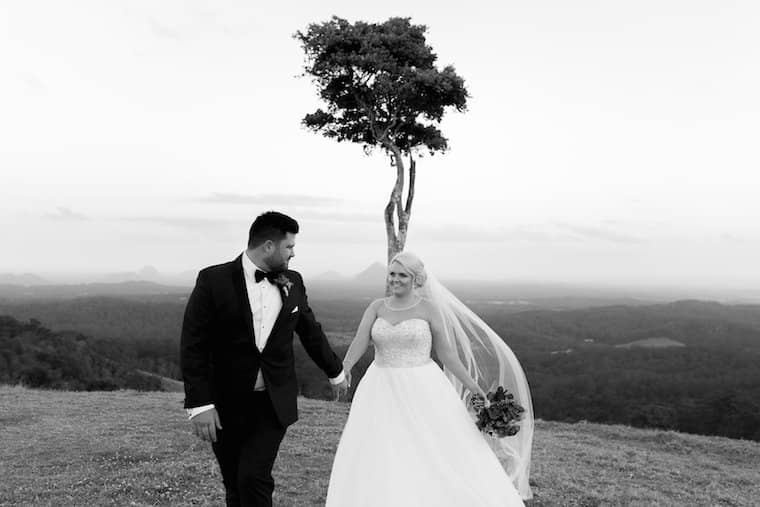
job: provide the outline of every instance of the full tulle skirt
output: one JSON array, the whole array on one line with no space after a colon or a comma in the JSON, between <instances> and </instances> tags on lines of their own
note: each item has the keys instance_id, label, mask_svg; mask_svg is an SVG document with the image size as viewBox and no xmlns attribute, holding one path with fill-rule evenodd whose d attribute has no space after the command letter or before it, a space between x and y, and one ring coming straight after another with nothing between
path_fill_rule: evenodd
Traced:
<instances>
[{"instance_id":1,"label":"full tulle skirt","mask_svg":"<svg viewBox=\"0 0 760 507\"><path fill-rule=\"evenodd\" d=\"M522 506L523 501L446 376L433 361L420 366L410 367L381 367L374 363L370 365L355 393L348 419L335 456L327 494L326 507L485 507Z\"/></svg>"}]
</instances>

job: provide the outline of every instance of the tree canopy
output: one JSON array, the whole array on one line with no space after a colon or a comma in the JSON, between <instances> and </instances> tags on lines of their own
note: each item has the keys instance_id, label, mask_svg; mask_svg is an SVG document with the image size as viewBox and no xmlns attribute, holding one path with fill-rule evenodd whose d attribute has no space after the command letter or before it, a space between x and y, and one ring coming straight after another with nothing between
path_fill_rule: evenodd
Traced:
<instances>
[{"instance_id":1,"label":"tree canopy","mask_svg":"<svg viewBox=\"0 0 760 507\"><path fill-rule=\"evenodd\" d=\"M445 151L449 145L438 125L448 107L464 112L468 95L463 79L457 75L453 66L447 66L440 70L435 67L437 57L425 39L426 26L411 24L409 18L392 18L382 23L350 22L334 16L330 21L310 25L305 33L298 31L295 36L301 43L306 55L305 75L312 76L326 107L306 115L302 121L305 126L330 138L362 144L366 151L378 145L394 155L407 154L416 148L425 147L431 153Z\"/></svg>"}]
</instances>

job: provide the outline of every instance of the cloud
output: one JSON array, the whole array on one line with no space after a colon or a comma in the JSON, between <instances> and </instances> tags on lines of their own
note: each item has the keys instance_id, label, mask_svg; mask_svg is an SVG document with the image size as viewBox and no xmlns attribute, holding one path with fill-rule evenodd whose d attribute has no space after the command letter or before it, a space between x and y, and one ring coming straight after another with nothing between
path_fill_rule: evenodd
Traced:
<instances>
[{"instance_id":1,"label":"cloud","mask_svg":"<svg viewBox=\"0 0 760 507\"><path fill-rule=\"evenodd\" d=\"M619 244L638 244L646 242L636 237L599 227L577 225L562 223L529 225L506 227L489 227L485 225L476 225L460 224L446 225L416 224L412 223L409 230L409 238L415 241L425 241L445 243L455 243L465 241L500 244L518 242L524 242L542 244L577 243L586 239L594 239L607 241Z\"/></svg>"},{"instance_id":2,"label":"cloud","mask_svg":"<svg viewBox=\"0 0 760 507\"><path fill-rule=\"evenodd\" d=\"M293 215L301 224L303 232L310 232L321 231L315 236L319 236L326 241L342 241L362 243L369 240L360 233L371 228L355 224L375 222L378 231L384 230L381 217L374 215L359 213L347 214L334 212L307 211L300 215ZM144 216L122 217L117 220L148 225L166 226L176 228L210 231L233 227L240 230L242 220L234 220L226 218L220 218L196 216L157 216ZM247 220L252 218L247 216L243 218L245 233L249 224Z\"/></svg>"},{"instance_id":3,"label":"cloud","mask_svg":"<svg viewBox=\"0 0 760 507\"><path fill-rule=\"evenodd\" d=\"M70 209L65 207L58 207L56 213L46 213L45 217L52 220L63 221L81 221L88 220L88 217L82 214L74 212Z\"/></svg>"},{"instance_id":4,"label":"cloud","mask_svg":"<svg viewBox=\"0 0 760 507\"><path fill-rule=\"evenodd\" d=\"M198 198L202 202L222 204L247 204L285 207L289 206L296 207L332 207L348 204L344 199L297 194L256 194L214 193L209 196Z\"/></svg>"},{"instance_id":5,"label":"cloud","mask_svg":"<svg viewBox=\"0 0 760 507\"><path fill-rule=\"evenodd\" d=\"M325 212L309 210L304 212L300 217L293 217L300 221L307 220L317 221L358 223L357 222L384 224L383 218L381 213L353 212Z\"/></svg>"},{"instance_id":6,"label":"cloud","mask_svg":"<svg viewBox=\"0 0 760 507\"><path fill-rule=\"evenodd\" d=\"M620 244L637 244L646 243L643 239L631 235L620 233L607 229L599 227L576 225L559 222L555 222L554 225L584 238L602 240Z\"/></svg>"},{"instance_id":7,"label":"cloud","mask_svg":"<svg viewBox=\"0 0 760 507\"><path fill-rule=\"evenodd\" d=\"M419 224L421 225L410 224L409 237L417 241L425 241L449 243L458 243L464 241L487 243L507 243L512 242L551 243L577 241L576 237L549 231L544 227L539 225L508 227L489 227L482 225L473 226L464 224L442 225Z\"/></svg>"},{"instance_id":8,"label":"cloud","mask_svg":"<svg viewBox=\"0 0 760 507\"><path fill-rule=\"evenodd\" d=\"M747 243L747 239L741 236L736 235L731 233L723 233L722 235L721 233L721 238L729 242L738 243Z\"/></svg>"},{"instance_id":9,"label":"cloud","mask_svg":"<svg viewBox=\"0 0 760 507\"><path fill-rule=\"evenodd\" d=\"M192 5L194 2L187 2L179 16L175 13L158 17L154 15L144 15L135 11L135 15L147 23L151 33L158 39L165 39L175 41L186 41L195 40L211 34L221 34L226 37L239 38L250 34L251 23L257 21L255 13L246 15L238 10L231 10L225 7L216 8L209 3L200 2L204 5Z\"/></svg>"},{"instance_id":10,"label":"cloud","mask_svg":"<svg viewBox=\"0 0 760 507\"><path fill-rule=\"evenodd\" d=\"M225 219L221 219L201 217L168 217L146 216L144 217L123 217L121 220L133 222L152 223L152 224L191 229L215 229L232 225L236 225L233 221Z\"/></svg>"},{"instance_id":11,"label":"cloud","mask_svg":"<svg viewBox=\"0 0 760 507\"><path fill-rule=\"evenodd\" d=\"M360 222L371 223L383 223L382 210L371 212L361 209L361 203L349 201L344 199L301 194L247 194L225 193L214 193L194 200L207 203L235 205L254 205L262 209L280 209L289 214L299 221L339 222L354 223Z\"/></svg>"},{"instance_id":12,"label":"cloud","mask_svg":"<svg viewBox=\"0 0 760 507\"><path fill-rule=\"evenodd\" d=\"M151 31L157 38L162 39L168 39L174 41L179 41L181 37L178 31L174 29L169 27L153 18L148 18L147 21Z\"/></svg>"},{"instance_id":13,"label":"cloud","mask_svg":"<svg viewBox=\"0 0 760 507\"><path fill-rule=\"evenodd\" d=\"M520 242L546 245L576 243L589 239L603 240L618 244L635 244L646 243L642 239L599 227L578 225L563 223L541 224L507 227L489 227L485 225L453 224L447 225L419 224L411 223L407 239L416 242L447 243L471 242L495 244L506 244ZM384 224L379 213L357 212L353 213L312 210L305 210L301 215L292 214L303 226L302 233L307 234L311 241L322 242L371 243L385 239ZM227 219L203 217L173 217L146 216L142 217L124 217L126 221L147 223L187 229L208 230L230 227L240 227L240 222Z\"/></svg>"},{"instance_id":14,"label":"cloud","mask_svg":"<svg viewBox=\"0 0 760 507\"><path fill-rule=\"evenodd\" d=\"M27 91L31 93L37 94L41 94L47 92L47 87L44 82L40 79L38 75L30 72L21 73L19 77L25 86Z\"/></svg>"}]
</instances>

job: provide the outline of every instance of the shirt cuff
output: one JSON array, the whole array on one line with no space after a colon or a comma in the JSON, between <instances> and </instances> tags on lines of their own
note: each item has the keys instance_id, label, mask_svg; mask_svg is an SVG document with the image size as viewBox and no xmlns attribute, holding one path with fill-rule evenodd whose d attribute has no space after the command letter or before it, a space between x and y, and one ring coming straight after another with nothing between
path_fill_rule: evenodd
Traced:
<instances>
[{"instance_id":1,"label":"shirt cuff","mask_svg":"<svg viewBox=\"0 0 760 507\"><path fill-rule=\"evenodd\" d=\"M186 409L187 414L189 419L191 419L197 415L211 409L215 408L214 404L210 404L202 406L196 407Z\"/></svg>"},{"instance_id":2,"label":"shirt cuff","mask_svg":"<svg viewBox=\"0 0 760 507\"><path fill-rule=\"evenodd\" d=\"M338 376L333 378L330 378L329 381L331 384L336 385L340 384L345 381L345 372L342 370Z\"/></svg>"}]
</instances>

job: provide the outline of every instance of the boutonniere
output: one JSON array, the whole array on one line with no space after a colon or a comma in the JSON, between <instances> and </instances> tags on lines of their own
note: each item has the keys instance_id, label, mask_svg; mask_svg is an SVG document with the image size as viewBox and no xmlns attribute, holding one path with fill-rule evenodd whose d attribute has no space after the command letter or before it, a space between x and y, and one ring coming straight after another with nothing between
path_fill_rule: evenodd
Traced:
<instances>
[{"instance_id":1,"label":"boutonniere","mask_svg":"<svg viewBox=\"0 0 760 507\"><path fill-rule=\"evenodd\" d=\"M287 277L284 273L281 273L274 281L277 286L283 291L286 297L289 297L289 292L293 284Z\"/></svg>"}]
</instances>

